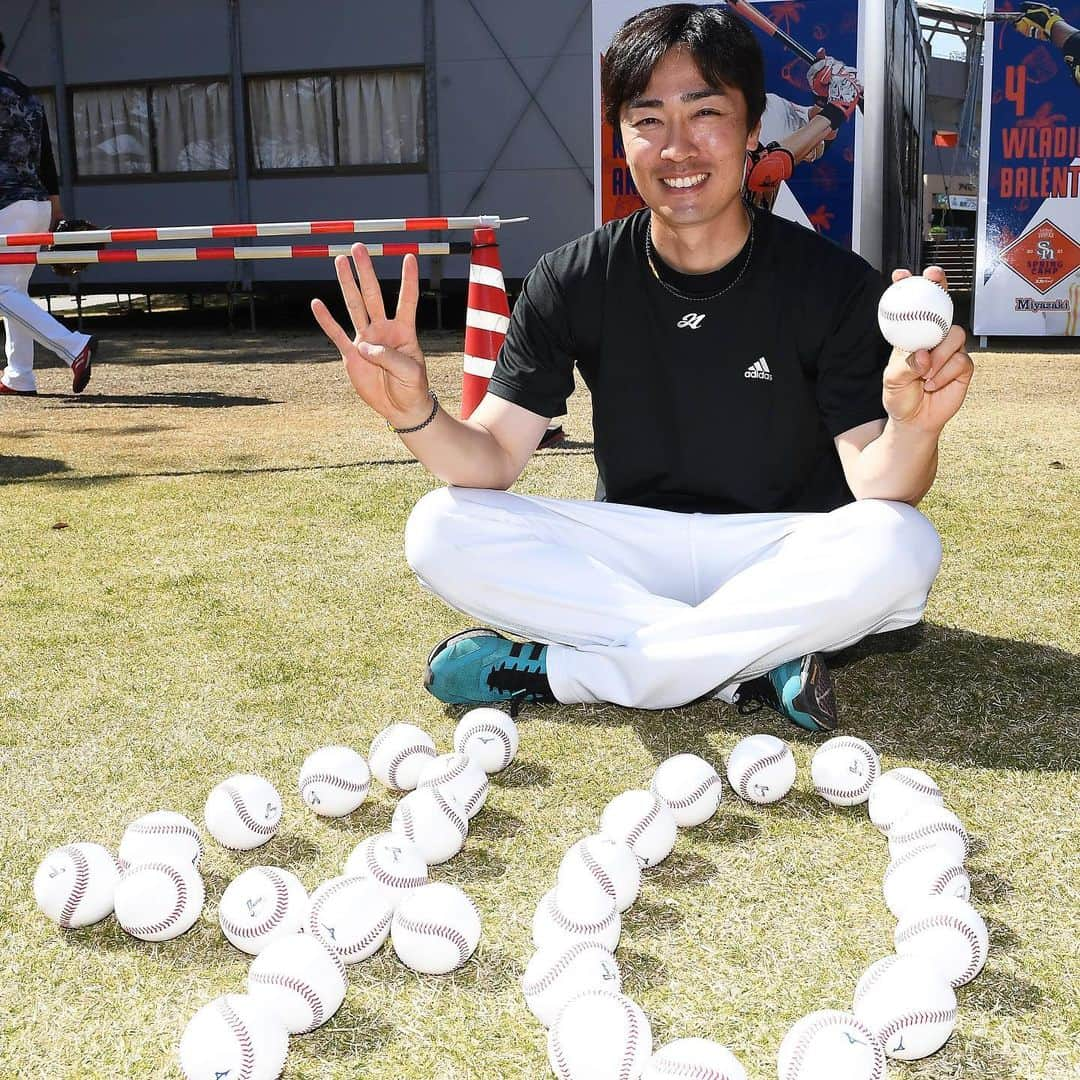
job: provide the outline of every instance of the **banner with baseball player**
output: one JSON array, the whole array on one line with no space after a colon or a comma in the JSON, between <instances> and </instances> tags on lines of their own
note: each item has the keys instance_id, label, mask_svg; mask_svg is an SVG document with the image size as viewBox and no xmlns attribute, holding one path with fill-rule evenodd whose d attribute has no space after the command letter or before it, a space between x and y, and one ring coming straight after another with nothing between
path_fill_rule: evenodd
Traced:
<instances>
[{"instance_id":1,"label":"banner with baseball player","mask_svg":"<svg viewBox=\"0 0 1080 1080\"><path fill-rule=\"evenodd\" d=\"M997 4L985 38L979 216L973 328L977 335L1077 336L1080 313L1080 0L1057 5L1007 0Z\"/></svg>"},{"instance_id":2,"label":"banner with baseball player","mask_svg":"<svg viewBox=\"0 0 1080 1080\"><path fill-rule=\"evenodd\" d=\"M860 46L860 0L727 0L727 6L754 28L765 57L767 104L762 121L758 147L748 161L747 185L756 203L813 229L846 247L861 250L854 228L859 206L858 153L864 87L857 70ZM601 56L617 29L628 17L652 5L638 0L592 0L593 32L595 147L595 209L597 225L632 212L643 205L633 185L618 131L604 122L601 114L599 78Z\"/></svg>"}]
</instances>

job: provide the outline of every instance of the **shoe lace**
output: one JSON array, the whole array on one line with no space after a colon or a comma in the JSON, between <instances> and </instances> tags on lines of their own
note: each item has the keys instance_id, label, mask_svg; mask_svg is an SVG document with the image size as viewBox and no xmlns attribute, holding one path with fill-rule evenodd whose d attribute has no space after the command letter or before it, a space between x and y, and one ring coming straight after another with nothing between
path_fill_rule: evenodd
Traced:
<instances>
[{"instance_id":1,"label":"shoe lace","mask_svg":"<svg viewBox=\"0 0 1080 1080\"><path fill-rule=\"evenodd\" d=\"M507 694L519 700L537 701L552 699L550 687L542 661L543 647L535 643L516 642L511 645L507 660L496 665L489 671L486 680L488 688L500 694Z\"/></svg>"}]
</instances>

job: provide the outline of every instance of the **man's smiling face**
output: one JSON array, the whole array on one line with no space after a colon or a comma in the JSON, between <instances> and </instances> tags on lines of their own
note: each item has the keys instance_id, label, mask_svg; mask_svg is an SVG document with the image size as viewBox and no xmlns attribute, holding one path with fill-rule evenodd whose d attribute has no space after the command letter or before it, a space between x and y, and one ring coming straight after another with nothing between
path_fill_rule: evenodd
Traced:
<instances>
[{"instance_id":1,"label":"man's smiling face","mask_svg":"<svg viewBox=\"0 0 1080 1080\"><path fill-rule=\"evenodd\" d=\"M707 224L723 218L740 199L747 149L757 144L757 129L747 131L747 105L740 89L707 86L692 56L682 49L672 49L657 64L643 93L623 106L619 122L629 168L641 197L662 221L673 228Z\"/></svg>"}]
</instances>

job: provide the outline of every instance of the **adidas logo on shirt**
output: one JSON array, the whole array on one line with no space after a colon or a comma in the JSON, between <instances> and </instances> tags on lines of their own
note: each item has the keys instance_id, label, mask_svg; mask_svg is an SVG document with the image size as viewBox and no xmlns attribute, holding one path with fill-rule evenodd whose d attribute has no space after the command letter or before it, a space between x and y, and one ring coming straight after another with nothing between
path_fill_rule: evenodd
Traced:
<instances>
[{"instance_id":1,"label":"adidas logo on shirt","mask_svg":"<svg viewBox=\"0 0 1080 1080\"><path fill-rule=\"evenodd\" d=\"M759 379L768 381L772 381L773 377L764 356L762 356L744 372L744 378L751 379Z\"/></svg>"}]
</instances>

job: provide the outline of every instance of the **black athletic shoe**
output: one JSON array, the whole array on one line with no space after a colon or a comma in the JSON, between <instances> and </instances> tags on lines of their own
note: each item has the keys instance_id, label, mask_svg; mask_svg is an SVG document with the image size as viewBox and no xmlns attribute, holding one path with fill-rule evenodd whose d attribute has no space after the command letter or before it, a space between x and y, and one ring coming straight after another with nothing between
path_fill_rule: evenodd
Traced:
<instances>
[{"instance_id":1,"label":"black athletic shoe","mask_svg":"<svg viewBox=\"0 0 1080 1080\"><path fill-rule=\"evenodd\" d=\"M435 646L428 658L424 684L430 693L443 702L453 704L490 704L514 702L555 702L545 670L547 646L538 643L513 641L491 630L479 628L452 635Z\"/></svg>"},{"instance_id":2,"label":"black athletic shoe","mask_svg":"<svg viewBox=\"0 0 1080 1080\"><path fill-rule=\"evenodd\" d=\"M779 666L765 675L741 684L736 695L736 703L741 714L751 713L767 706L806 730L814 732L835 730L838 722L836 705L831 676L821 653L814 653Z\"/></svg>"}]
</instances>

